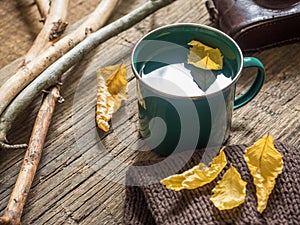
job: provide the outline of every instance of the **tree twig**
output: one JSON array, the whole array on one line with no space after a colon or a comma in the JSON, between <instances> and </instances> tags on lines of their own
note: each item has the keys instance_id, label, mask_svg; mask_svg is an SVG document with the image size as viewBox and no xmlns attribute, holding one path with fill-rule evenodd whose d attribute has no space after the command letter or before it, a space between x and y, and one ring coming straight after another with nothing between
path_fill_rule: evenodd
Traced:
<instances>
[{"instance_id":1,"label":"tree twig","mask_svg":"<svg viewBox=\"0 0 300 225\"><path fill-rule=\"evenodd\" d=\"M7 139L4 143L4 141L0 142L0 149L7 149L7 150L11 149L13 150L18 149L22 149L27 148L28 145L26 144L8 144L7 141Z\"/></svg>"},{"instance_id":2,"label":"tree twig","mask_svg":"<svg viewBox=\"0 0 300 225\"><path fill-rule=\"evenodd\" d=\"M73 65L81 60L83 56L92 50L97 46L115 35L129 28L154 12L163 7L177 0L156 0L154 1L149 1L135 10L112 23L104 27L91 35L59 59L53 64L31 83L18 95L1 116L0 129L0 142L6 140L6 135L10 129L13 122L21 112L23 112L30 104L41 92L43 90L56 83L59 77Z\"/></svg>"},{"instance_id":3,"label":"tree twig","mask_svg":"<svg viewBox=\"0 0 300 225\"><path fill-rule=\"evenodd\" d=\"M0 90L0 116L5 109L15 96L44 70L55 61L81 41L86 38L89 33L98 29L105 24L109 17L111 15L119 0L101 0L100 4L85 22L77 29L57 42L52 45L37 58L27 63L11 77L3 84Z\"/></svg>"},{"instance_id":4,"label":"tree twig","mask_svg":"<svg viewBox=\"0 0 300 225\"><path fill-rule=\"evenodd\" d=\"M23 209L25 203L41 157L45 139L47 134L55 106L56 101L59 97L59 87L55 86L51 90L44 98L36 119L32 132L28 147L15 185L10 197L8 204L4 212L4 214L0 219L0 225L15 225L20 224L20 221Z\"/></svg>"},{"instance_id":5,"label":"tree twig","mask_svg":"<svg viewBox=\"0 0 300 225\"><path fill-rule=\"evenodd\" d=\"M42 29L36 38L33 44L29 50L24 57L24 58L21 63L17 68L21 70L23 66L27 63L31 61L40 54L43 49L47 46L49 47L51 43L49 39L49 35L50 35L53 29L55 22L59 21L63 21L66 19L67 13L68 1L70 0L52 0L51 5L50 11L47 19ZM7 140L5 139L0 142L0 148L3 149L19 149L26 148L28 144L16 144L12 145L8 144ZM49 4L49 1L47 1L42 0L37 1L43 9L48 11L46 8L46 2ZM49 5L48 6L49 9Z\"/></svg>"},{"instance_id":6,"label":"tree twig","mask_svg":"<svg viewBox=\"0 0 300 225\"><path fill-rule=\"evenodd\" d=\"M53 32L57 26L55 26L55 24L60 23L66 24L65 19L66 21L68 4L69 0L52 0L51 5L49 10L49 14L43 27L36 38L33 44L25 56L25 57L18 69L21 70L26 66L26 64L32 61L45 49L50 47L51 46L51 42L49 39L49 37ZM44 1L37 1L41 3L45 4ZM16 77L16 74L12 76Z\"/></svg>"},{"instance_id":7,"label":"tree twig","mask_svg":"<svg viewBox=\"0 0 300 225\"><path fill-rule=\"evenodd\" d=\"M48 14L50 7L50 1L48 0L35 0L35 2L40 13L41 17L40 21L43 22L45 21L48 15Z\"/></svg>"}]
</instances>

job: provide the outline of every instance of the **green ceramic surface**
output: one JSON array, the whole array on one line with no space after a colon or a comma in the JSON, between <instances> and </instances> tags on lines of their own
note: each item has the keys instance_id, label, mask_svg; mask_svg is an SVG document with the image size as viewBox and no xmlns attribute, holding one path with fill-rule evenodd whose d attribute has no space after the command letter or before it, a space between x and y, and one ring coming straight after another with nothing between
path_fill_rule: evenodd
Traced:
<instances>
[{"instance_id":1,"label":"green ceramic surface","mask_svg":"<svg viewBox=\"0 0 300 225\"><path fill-rule=\"evenodd\" d=\"M254 98L261 88L263 84L265 74L263 65L258 59L251 57L243 57L241 50L231 38L219 30L204 25L194 24L172 24L152 31L139 41L135 47L132 56L132 68L136 77L137 83L137 93L139 100L139 115L140 133L150 147L160 154L165 156L175 152L200 148L208 148L214 146L220 146L228 138L230 129L233 109L238 108L246 104ZM192 40L196 40L214 48L219 48L224 57L224 66L221 72L227 77L232 78L231 82L220 90L209 94L194 96L174 95L165 93L163 90L158 90L148 85L141 77L142 72L148 73L152 71L170 64L182 63L186 59L189 48L188 43ZM235 99L235 84L241 72L244 67L256 67L258 72L256 77L251 87L241 96Z\"/></svg>"}]
</instances>

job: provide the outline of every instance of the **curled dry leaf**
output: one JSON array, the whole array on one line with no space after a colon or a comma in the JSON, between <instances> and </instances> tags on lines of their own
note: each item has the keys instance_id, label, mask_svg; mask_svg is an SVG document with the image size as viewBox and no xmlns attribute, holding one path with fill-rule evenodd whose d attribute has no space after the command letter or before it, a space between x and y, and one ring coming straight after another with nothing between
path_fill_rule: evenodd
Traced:
<instances>
[{"instance_id":1,"label":"curled dry leaf","mask_svg":"<svg viewBox=\"0 0 300 225\"><path fill-rule=\"evenodd\" d=\"M127 99L127 87L126 72L126 68L124 64L119 64L115 65L109 66L97 70L97 90L96 113L96 121L99 128L106 132L108 131L110 127L108 122L112 117L113 113L117 111L121 107L122 100Z\"/></svg>"},{"instance_id":2,"label":"curled dry leaf","mask_svg":"<svg viewBox=\"0 0 300 225\"><path fill-rule=\"evenodd\" d=\"M104 79L102 76L98 76L97 81L98 81L97 90L96 114L96 121L99 128L106 132L109 130L110 126L108 122L112 117L114 106L114 101L112 96L109 92Z\"/></svg>"},{"instance_id":3,"label":"curled dry leaf","mask_svg":"<svg viewBox=\"0 0 300 225\"><path fill-rule=\"evenodd\" d=\"M207 70L221 70L223 67L223 57L221 51L217 48L213 48L206 45L198 41L194 40L193 40L187 44L191 46L189 54L188 57L188 63L193 65L199 68Z\"/></svg>"},{"instance_id":4,"label":"curled dry leaf","mask_svg":"<svg viewBox=\"0 0 300 225\"><path fill-rule=\"evenodd\" d=\"M226 165L227 164L226 157L226 156L223 150L225 148L221 149L219 155L214 158L209 167L208 168L205 164L201 163L186 171L180 174L173 175L166 178L162 180L161 181L160 183L166 186L166 188L178 191L185 189L195 189L209 183L216 178Z\"/></svg>"},{"instance_id":5,"label":"curled dry leaf","mask_svg":"<svg viewBox=\"0 0 300 225\"><path fill-rule=\"evenodd\" d=\"M246 182L242 180L242 179L238 171L231 165L231 166L226 172L223 176L221 180L217 183L216 187L212 190L213 194L210 199L216 207L220 210L226 210L231 209L238 206L244 202L245 201L246 193Z\"/></svg>"},{"instance_id":6,"label":"curled dry leaf","mask_svg":"<svg viewBox=\"0 0 300 225\"><path fill-rule=\"evenodd\" d=\"M256 185L256 193L258 204L257 208L258 212L262 213L266 207L268 199L275 185L275 180L280 173L281 175L283 168L283 161L282 156L276 149L274 145L274 140L272 136L268 135L260 139L255 144L248 148L247 147L244 156L252 176L253 176L255 187Z\"/></svg>"}]
</instances>

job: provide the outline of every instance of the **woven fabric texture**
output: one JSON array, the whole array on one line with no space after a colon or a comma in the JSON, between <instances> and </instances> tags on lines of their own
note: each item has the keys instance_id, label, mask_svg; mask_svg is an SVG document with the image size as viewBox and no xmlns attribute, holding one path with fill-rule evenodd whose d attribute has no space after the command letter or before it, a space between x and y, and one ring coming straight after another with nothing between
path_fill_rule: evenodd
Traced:
<instances>
[{"instance_id":1,"label":"woven fabric texture","mask_svg":"<svg viewBox=\"0 0 300 225\"><path fill-rule=\"evenodd\" d=\"M257 206L255 190L252 177L243 157L246 145L227 146L225 150L228 163L226 167L218 177L213 182L195 190L185 190L177 192L167 189L156 181L169 174L165 173L176 163L166 163L161 169L158 163L160 161L145 161L137 163L127 171L126 182L126 194L124 216L123 224L142 225L162 224L167 225L189 225L198 224L213 225L240 224L283 225L288 224L295 225L300 224L300 150L280 142L275 142L275 146L279 152L283 154L284 166L283 173L279 175L276 180L276 184L269 198L267 206L261 215L257 210ZM241 205L233 209L220 211L212 204L209 198L212 194L212 190L225 172L229 167L230 163L238 170L241 175L243 180L247 182L246 201ZM187 170L200 162L203 152L201 151L196 151L180 172ZM151 172L147 165L155 165L155 172ZM143 183L146 185L133 185Z\"/></svg>"}]
</instances>

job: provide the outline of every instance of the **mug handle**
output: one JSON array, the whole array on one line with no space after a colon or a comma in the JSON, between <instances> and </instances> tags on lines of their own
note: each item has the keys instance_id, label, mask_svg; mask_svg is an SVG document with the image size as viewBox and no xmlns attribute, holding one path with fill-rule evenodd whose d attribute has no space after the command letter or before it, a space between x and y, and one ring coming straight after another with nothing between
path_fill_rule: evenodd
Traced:
<instances>
[{"instance_id":1,"label":"mug handle","mask_svg":"<svg viewBox=\"0 0 300 225\"><path fill-rule=\"evenodd\" d=\"M255 78L249 89L243 94L235 99L234 102L234 109L237 109L247 104L248 103L257 95L261 88L264 82L265 76L265 70L263 65L259 59L252 57L244 57L243 60L243 68L256 67L257 69L257 73Z\"/></svg>"}]
</instances>

